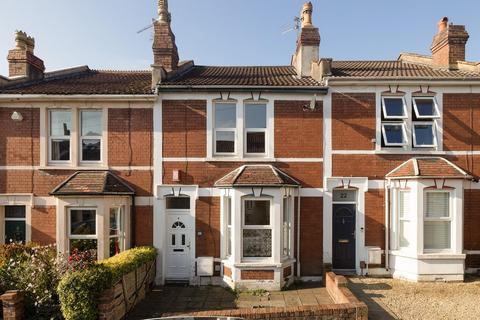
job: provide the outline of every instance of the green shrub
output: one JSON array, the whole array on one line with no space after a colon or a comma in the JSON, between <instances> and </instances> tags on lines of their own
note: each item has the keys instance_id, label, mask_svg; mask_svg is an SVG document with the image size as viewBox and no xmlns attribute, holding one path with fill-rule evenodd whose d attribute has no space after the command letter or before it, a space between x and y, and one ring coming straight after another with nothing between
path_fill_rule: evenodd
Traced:
<instances>
[{"instance_id":1,"label":"green shrub","mask_svg":"<svg viewBox=\"0 0 480 320\"><path fill-rule=\"evenodd\" d=\"M156 257L156 249L151 247L139 247L128 250L108 259L99 262L93 266L82 270L70 273L63 277L57 289L60 299L62 313L66 320L93 320L98 318L98 299L102 291L112 286L126 274L134 270L146 262L153 261Z\"/></svg>"}]
</instances>

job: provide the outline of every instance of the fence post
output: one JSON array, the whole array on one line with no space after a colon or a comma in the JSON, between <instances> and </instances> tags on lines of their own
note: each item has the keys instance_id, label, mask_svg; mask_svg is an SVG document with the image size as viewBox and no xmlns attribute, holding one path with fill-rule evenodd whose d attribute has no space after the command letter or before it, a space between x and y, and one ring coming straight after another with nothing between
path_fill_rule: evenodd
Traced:
<instances>
[{"instance_id":1,"label":"fence post","mask_svg":"<svg viewBox=\"0 0 480 320\"><path fill-rule=\"evenodd\" d=\"M13 290L6 292L0 297L2 301L3 307L3 320L24 320L24 294L20 291Z\"/></svg>"}]
</instances>

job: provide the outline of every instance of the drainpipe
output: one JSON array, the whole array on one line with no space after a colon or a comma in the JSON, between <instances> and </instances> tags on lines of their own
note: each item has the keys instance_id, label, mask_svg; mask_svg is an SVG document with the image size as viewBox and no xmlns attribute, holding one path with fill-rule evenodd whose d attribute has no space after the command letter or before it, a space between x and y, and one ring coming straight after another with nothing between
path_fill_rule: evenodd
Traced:
<instances>
[{"instance_id":1,"label":"drainpipe","mask_svg":"<svg viewBox=\"0 0 480 320\"><path fill-rule=\"evenodd\" d=\"M387 180L384 180L384 185L385 205L385 269L389 271L389 224L390 226L389 217L389 190L387 186Z\"/></svg>"},{"instance_id":2,"label":"drainpipe","mask_svg":"<svg viewBox=\"0 0 480 320\"><path fill-rule=\"evenodd\" d=\"M300 270L301 266L300 259L300 205L301 207L300 194L301 186L298 186L297 211L297 277L300 277L301 273Z\"/></svg>"},{"instance_id":3,"label":"drainpipe","mask_svg":"<svg viewBox=\"0 0 480 320\"><path fill-rule=\"evenodd\" d=\"M132 201L130 213L131 236L130 243L130 247L132 248L136 246L136 212L135 199L135 195L132 195Z\"/></svg>"}]
</instances>

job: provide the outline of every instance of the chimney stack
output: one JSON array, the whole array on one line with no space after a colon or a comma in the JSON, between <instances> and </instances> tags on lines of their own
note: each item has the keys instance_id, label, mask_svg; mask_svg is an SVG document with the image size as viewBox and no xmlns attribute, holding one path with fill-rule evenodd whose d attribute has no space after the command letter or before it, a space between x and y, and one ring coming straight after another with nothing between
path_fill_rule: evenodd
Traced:
<instances>
[{"instance_id":1,"label":"chimney stack","mask_svg":"<svg viewBox=\"0 0 480 320\"><path fill-rule=\"evenodd\" d=\"M158 0L158 18L154 23L154 40L153 45L154 63L152 66L153 70L152 79L152 85L153 89L162 79L162 75L166 72L171 72L177 70L179 61L178 50L175 41L175 37L171 29L171 16L168 10L168 0Z\"/></svg>"},{"instance_id":2,"label":"chimney stack","mask_svg":"<svg viewBox=\"0 0 480 320\"><path fill-rule=\"evenodd\" d=\"M457 62L460 61L465 61L465 49L469 36L463 25L458 25L448 24L448 18L444 17L438 24L438 32L434 37L431 47L433 62L436 66L451 69L458 69Z\"/></svg>"},{"instance_id":3,"label":"chimney stack","mask_svg":"<svg viewBox=\"0 0 480 320\"><path fill-rule=\"evenodd\" d=\"M297 45L296 52L292 59L292 65L297 69L297 75L302 77L311 76L312 63L319 60L319 54L320 36L319 29L312 24L313 4L310 2L304 4L301 14L301 29L297 41Z\"/></svg>"},{"instance_id":4,"label":"chimney stack","mask_svg":"<svg viewBox=\"0 0 480 320\"><path fill-rule=\"evenodd\" d=\"M39 58L34 55L35 41L33 37L28 36L25 32L17 31L15 34L16 47L9 51L7 59L9 63L9 77L25 77L29 80L43 79L45 70L44 62Z\"/></svg>"}]
</instances>

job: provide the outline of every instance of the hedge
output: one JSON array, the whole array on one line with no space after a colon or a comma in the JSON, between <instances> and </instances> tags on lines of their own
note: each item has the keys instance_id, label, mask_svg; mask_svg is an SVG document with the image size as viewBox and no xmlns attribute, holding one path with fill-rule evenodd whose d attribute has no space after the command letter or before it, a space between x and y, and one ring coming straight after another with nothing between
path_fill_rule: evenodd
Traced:
<instances>
[{"instance_id":1,"label":"hedge","mask_svg":"<svg viewBox=\"0 0 480 320\"><path fill-rule=\"evenodd\" d=\"M62 313L66 320L95 320L98 316L98 300L102 291L111 287L125 275L133 271L145 263L154 260L157 254L156 249L152 247L138 247L123 252L111 258L98 262L94 266L81 271L71 272L63 277L57 289L60 300Z\"/></svg>"}]
</instances>

